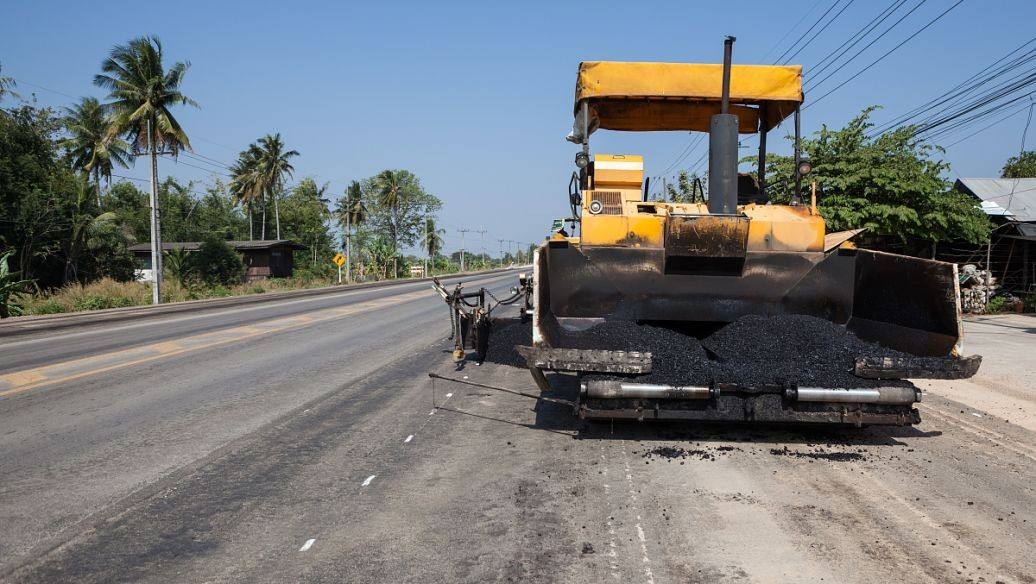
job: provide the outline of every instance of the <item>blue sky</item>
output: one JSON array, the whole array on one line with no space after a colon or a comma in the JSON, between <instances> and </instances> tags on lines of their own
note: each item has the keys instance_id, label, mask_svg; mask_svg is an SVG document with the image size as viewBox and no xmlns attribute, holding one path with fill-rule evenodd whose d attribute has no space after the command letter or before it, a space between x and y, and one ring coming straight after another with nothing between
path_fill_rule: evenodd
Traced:
<instances>
[{"instance_id":1,"label":"blue sky","mask_svg":"<svg viewBox=\"0 0 1036 584\"><path fill-rule=\"evenodd\" d=\"M418 3L203 2L153 3L11 2L0 25L0 59L4 74L17 78L22 95L35 93L40 104L64 106L80 95L104 96L90 82L111 46L146 33L161 37L168 59L192 62L183 87L202 107L178 112L199 154L229 164L241 148L266 133L281 132L288 145L300 151L296 178L311 176L339 195L349 180L363 178L385 168L408 168L445 203L441 216L451 251L461 243L457 228L486 228L485 247L495 252L498 238L533 242L542 238L552 218L567 214L566 189L576 147L562 139L570 128L575 71L581 60L721 61L723 35L737 35L734 62L752 63L781 54L834 0L808 0L801 2L624 2ZM941 93L1032 37L1036 1L967 0L888 58L803 114L804 132L825 124L838 127L869 104L885 106L874 119L887 120ZM950 149L944 157L952 164L951 176L994 176L1019 146L1026 117L1023 113ZM683 151L690 137L684 133L623 134L600 131L591 143L595 152L644 154L649 175L656 175ZM809 69L890 3L886 0L857 0L793 60ZM953 4L955 0L928 0L911 16L829 82L827 88L857 71ZM210 172L162 160L160 173L210 183ZM124 175L146 177L146 164L124 171ZM681 166L692 166L704 149L693 151Z\"/></svg>"}]
</instances>

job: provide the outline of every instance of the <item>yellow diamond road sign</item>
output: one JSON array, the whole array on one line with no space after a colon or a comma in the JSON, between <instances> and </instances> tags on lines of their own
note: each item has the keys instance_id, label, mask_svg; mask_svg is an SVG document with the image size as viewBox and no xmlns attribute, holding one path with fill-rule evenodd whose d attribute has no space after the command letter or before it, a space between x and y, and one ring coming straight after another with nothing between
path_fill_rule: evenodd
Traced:
<instances>
[{"instance_id":1,"label":"yellow diamond road sign","mask_svg":"<svg viewBox=\"0 0 1036 584\"><path fill-rule=\"evenodd\" d=\"M340 267L345 263L346 259L344 255L340 253L338 253L333 257L332 261Z\"/></svg>"}]
</instances>

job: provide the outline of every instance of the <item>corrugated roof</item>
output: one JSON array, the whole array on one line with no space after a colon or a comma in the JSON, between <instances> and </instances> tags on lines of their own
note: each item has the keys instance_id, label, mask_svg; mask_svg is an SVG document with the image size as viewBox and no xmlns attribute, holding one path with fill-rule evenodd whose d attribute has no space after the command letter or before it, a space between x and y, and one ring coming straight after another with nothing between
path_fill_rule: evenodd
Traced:
<instances>
[{"instance_id":1,"label":"corrugated roof","mask_svg":"<svg viewBox=\"0 0 1036 584\"><path fill-rule=\"evenodd\" d=\"M305 249L308 247L290 240L246 240L244 241L227 241L228 245L239 251L247 249L268 249L277 246L287 246L293 249ZM168 251L176 249L181 249L192 251L199 249L201 242L162 242L161 246L163 251ZM151 247L151 242L137 244L129 247L129 251L134 252L141 252L150 251Z\"/></svg>"},{"instance_id":2,"label":"corrugated roof","mask_svg":"<svg viewBox=\"0 0 1036 584\"><path fill-rule=\"evenodd\" d=\"M1004 179L974 178L959 178L955 184L955 188L960 191L971 195L981 201L981 206L986 213L992 216L1000 216L1026 222L1036 221L1036 178Z\"/></svg>"}]
</instances>

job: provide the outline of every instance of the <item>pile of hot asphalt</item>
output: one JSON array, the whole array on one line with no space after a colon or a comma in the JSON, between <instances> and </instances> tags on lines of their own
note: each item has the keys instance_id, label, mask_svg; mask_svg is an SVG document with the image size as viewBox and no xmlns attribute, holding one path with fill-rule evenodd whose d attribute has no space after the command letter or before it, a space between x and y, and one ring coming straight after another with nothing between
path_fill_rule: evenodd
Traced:
<instances>
[{"instance_id":1,"label":"pile of hot asphalt","mask_svg":"<svg viewBox=\"0 0 1036 584\"><path fill-rule=\"evenodd\" d=\"M556 346L565 348L643 351L652 352L652 372L632 378L639 382L681 385L708 385L714 382L753 385L767 384L851 388L894 384L888 380L872 380L856 377L852 372L856 357L904 357L909 355L859 339L843 326L815 317L797 315L765 316L744 316L701 339L669 328L626 321L610 321L579 332L565 331ZM524 368L525 363L515 350L516 345L531 345L531 325L513 320L494 321L486 361Z\"/></svg>"}]
</instances>

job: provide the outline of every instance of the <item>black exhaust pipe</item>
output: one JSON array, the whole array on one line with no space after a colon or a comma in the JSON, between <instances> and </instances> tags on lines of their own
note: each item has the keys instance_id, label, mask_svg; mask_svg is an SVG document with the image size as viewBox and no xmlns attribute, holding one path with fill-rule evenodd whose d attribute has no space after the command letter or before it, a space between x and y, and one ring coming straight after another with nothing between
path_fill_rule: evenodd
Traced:
<instances>
[{"instance_id":1,"label":"black exhaust pipe","mask_svg":"<svg viewBox=\"0 0 1036 584\"><path fill-rule=\"evenodd\" d=\"M710 123L709 180L709 196L708 207L710 214L735 214L738 196L737 182L738 131L739 121L737 116L729 113L729 102L732 50L732 46L736 38L728 35L724 43L724 57L722 83L721 113L713 116Z\"/></svg>"}]
</instances>

